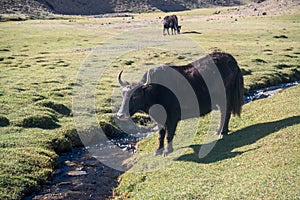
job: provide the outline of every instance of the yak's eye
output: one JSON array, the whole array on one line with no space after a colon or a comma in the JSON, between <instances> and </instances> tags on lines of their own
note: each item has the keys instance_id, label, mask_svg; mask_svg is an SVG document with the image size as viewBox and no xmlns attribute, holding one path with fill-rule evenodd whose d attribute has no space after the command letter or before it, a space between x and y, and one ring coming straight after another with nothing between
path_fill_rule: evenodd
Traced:
<instances>
[{"instance_id":1,"label":"yak's eye","mask_svg":"<svg viewBox=\"0 0 300 200\"><path fill-rule=\"evenodd\" d=\"M132 95L132 99L137 99L139 96L140 95L134 94Z\"/></svg>"}]
</instances>

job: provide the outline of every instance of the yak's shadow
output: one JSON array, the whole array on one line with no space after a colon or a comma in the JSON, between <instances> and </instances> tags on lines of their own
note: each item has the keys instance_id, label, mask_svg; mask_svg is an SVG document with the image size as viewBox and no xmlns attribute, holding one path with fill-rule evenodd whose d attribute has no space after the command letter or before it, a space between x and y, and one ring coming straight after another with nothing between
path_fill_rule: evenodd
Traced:
<instances>
[{"instance_id":1,"label":"yak's shadow","mask_svg":"<svg viewBox=\"0 0 300 200\"><path fill-rule=\"evenodd\" d=\"M186 31L184 32L180 33L182 34L203 34L201 32L195 31Z\"/></svg>"},{"instance_id":2,"label":"yak's shadow","mask_svg":"<svg viewBox=\"0 0 300 200\"><path fill-rule=\"evenodd\" d=\"M252 125L231 134L218 141L210 153L206 157L199 159L198 155L201 145L194 145L188 146L194 150L194 153L188 154L183 155L176 159L178 161L187 161L201 163L211 163L231 158L242 154L248 151L255 150L251 149L246 151L232 151L235 149L247 145L252 144L264 137L272 133L284 128L300 123L300 116L296 116L288 118L272 122L263 123Z\"/></svg>"}]
</instances>

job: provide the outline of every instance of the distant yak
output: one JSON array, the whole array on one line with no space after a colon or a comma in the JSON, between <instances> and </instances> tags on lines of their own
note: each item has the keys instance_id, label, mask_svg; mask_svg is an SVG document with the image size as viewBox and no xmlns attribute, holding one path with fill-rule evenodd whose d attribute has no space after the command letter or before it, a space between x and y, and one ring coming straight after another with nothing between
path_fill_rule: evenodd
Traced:
<instances>
[{"instance_id":1,"label":"distant yak","mask_svg":"<svg viewBox=\"0 0 300 200\"><path fill-rule=\"evenodd\" d=\"M178 19L176 15L170 15L172 16L168 16L164 17L163 24L163 35L165 35L165 30L167 30L168 35L170 35L169 30L170 27L171 29L172 35L177 33L180 34L181 26L178 25Z\"/></svg>"}]
</instances>

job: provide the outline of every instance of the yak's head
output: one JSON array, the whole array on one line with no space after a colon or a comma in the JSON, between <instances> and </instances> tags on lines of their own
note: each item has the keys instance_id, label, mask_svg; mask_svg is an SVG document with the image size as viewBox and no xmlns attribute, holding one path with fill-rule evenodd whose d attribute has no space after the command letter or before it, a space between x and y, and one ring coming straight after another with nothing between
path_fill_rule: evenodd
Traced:
<instances>
[{"instance_id":1,"label":"yak's head","mask_svg":"<svg viewBox=\"0 0 300 200\"><path fill-rule=\"evenodd\" d=\"M137 83L133 83L131 84L126 81L122 81L121 76L123 71L121 71L118 76L118 80L120 85L123 87L122 90L122 96L123 98L121 106L117 114L117 118L121 120L123 120L127 119L136 113L136 112L141 111L147 112L147 103L150 99L147 99L147 90L152 87L149 83L149 78L145 83L141 82Z\"/></svg>"},{"instance_id":2,"label":"yak's head","mask_svg":"<svg viewBox=\"0 0 300 200\"><path fill-rule=\"evenodd\" d=\"M180 34L181 28L183 26L178 26L177 29L177 33Z\"/></svg>"}]
</instances>

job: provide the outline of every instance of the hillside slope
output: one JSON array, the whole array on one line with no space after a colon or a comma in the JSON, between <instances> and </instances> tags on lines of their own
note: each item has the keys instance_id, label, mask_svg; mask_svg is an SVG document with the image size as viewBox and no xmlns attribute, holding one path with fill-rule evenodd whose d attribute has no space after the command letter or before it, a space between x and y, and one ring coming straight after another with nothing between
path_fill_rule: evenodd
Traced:
<instances>
[{"instance_id":1,"label":"hillside slope","mask_svg":"<svg viewBox=\"0 0 300 200\"><path fill-rule=\"evenodd\" d=\"M0 3L0 14L22 14L35 15L39 15L50 12L52 11L45 5L34 0L1 0Z\"/></svg>"},{"instance_id":2,"label":"hillside slope","mask_svg":"<svg viewBox=\"0 0 300 200\"><path fill-rule=\"evenodd\" d=\"M157 11L170 12L187 10L196 8L216 6L227 6L248 5L242 9L237 9L237 14L246 13L252 13L256 14L254 11L258 12L262 10L265 10L272 13L280 12L281 13L287 8L291 8L296 5L300 5L298 0L213 0L215 1L207 0L162 0L100 0L88 0L90 1L82 0L0 0L0 14L16 14L14 15L22 14L34 18L47 15L51 13L71 15L93 15L109 13L130 12L148 12Z\"/></svg>"},{"instance_id":3,"label":"hillside slope","mask_svg":"<svg viewBox=\"0 0 300 200\"><path fill-rule=\"evenodd\" d=\"M238 5L242 3L240 1L228 0L223 1L219 0L214 1L206 0L175 0L163 0L165 1L157 0L102 0L101 2L97 0L89 0L91 1L80 0L37 0L41 3L46 5L56 13L65 14L80 14L84 15L99 14L117 12L147 12L151 11L160 10L165 12L172 11L181 11L193 8L206 7L212 5L221 5L223 6Z\"/></svg>"},{"instance_id":4,"label":"hillside slope","mask_svg":"<svg viewBox=\"0 0 300 200\"><path fill-rule=\"evenodd\" d=\"M227 6L240 5L250 1L255 2L258 0L216 0L212 1L210 0L174 0L127 0L88 0L90 1L82 0L12 0L1 0L0 5L0 14L22 14L35 15L46 12L52 12L58 14L86 15L91 15L108 13L121 12L148 12L160 10L165 12L172 11L181 11L196 8L214 6Z\"/></svg>"}]
</instances>

